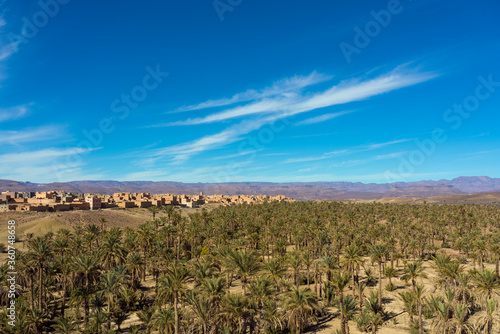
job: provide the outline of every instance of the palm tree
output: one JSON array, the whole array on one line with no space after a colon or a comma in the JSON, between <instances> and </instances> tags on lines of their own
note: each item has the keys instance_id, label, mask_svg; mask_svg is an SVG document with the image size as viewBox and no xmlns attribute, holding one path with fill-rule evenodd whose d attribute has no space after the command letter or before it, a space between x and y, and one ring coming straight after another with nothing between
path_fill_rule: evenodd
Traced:
<instances>
[{"instance_id":1,"label":"palm tree","mask_svg":"<svg viewBox=\"0 0 500 334\"><path fill-rule=\"evenodd\" d=\"M466 306L457 304L453 309L454 316L449 322L449 332L453 333L464 334L472 334L474 329L473 325L469 321L469 308Z\"/></svg>"},{"instance_id":2,"label":"palm tree","mask_svg":"<svg viewBox=\"0 0 500 334\"><path fill-rule=\"evenodd\" d=\"M407 282L411 280L413 289L415 289L416 284L416 280L419 278L426 278L427 276L424 271L423 265L424 264L420 261L416 262L407 262L404 267L404 272L402 276L401 275L401 279Z\"/></svg>"},{"instance_id":3,"label":"palm tree","mask_svg":"<svg viewBox=\"0 0 500 334\"><path fill-rule=\"evenodd\" d=\"M311 252L309 251L305 251L302 255L302 261L306 268L306 275L307 283L307 287L310 288L310 271L314 261L314 258Z\"/></svg>"},{"instance_id":4,"label":"palm tree","mask_svg":"<svg viewBox=\"0 0 500 334\"><path fill-rule=\"evenodd\" d=\"M366 287L366 283L364 282L359 282L355 285L356 292L358 299L360 311L363 307L364 293Z\"/></svg>"},{"instance_id":5,"label":"palm tree","mask_svg":"<svg viewBox=\"0 0 500 334\"><path fill-rule=\"evenodd\" d=\"M375 244L377 245L373 245L370 249L370 256L373 262L377 262L379 266L379 307L381 306L382 300L382 264L388 252L387 247L383 244Z\"/></svg>"},{"instance_id":6,"label":"palm tree","mask_svg":"<svg viewBox=\"0 0 500 334\"><path fill-rule=\"evenodd\" d=\"M137 313L137 315L141 322L142 326L144 326L146 330L146 333L148 334L150 333L153 326L153 320L155 313L155 311L153 307L149 307L151 308L145 308Z\"/></svg>"},{"instance_id":7,"label":"palm tree","mask_svg":"<svg viewBox=\"0 0 500 334\"><path fill-rule=\"evenodd\" d=\"M246 296L246 285L248 277L253 275L259 271L261 266L258 260L258 254L253 251L231 251L228 255L229 264L232 271L239 275L242 283L244 293Z\"/></svg>"},{"instance_id":8,"label":"palm tree","mask_svg":"<svg viewBox=\"0 0 500 334\"><path fill-rule=\"evenodd\" d=\"M495 313L497 305L497 301L492 299L488 299L486 303L486 314L484 314L477 320L481 327L484 331L485 334L491 334L492 332L493 327L494 323L494 319L493 314Z\"/></svg>"},{"instance_id":9,"label":"palm tree","mask_svg":"<svg viewBox=\"0 0 500 334\"><path fill-rule=\"evenodd\" d=\"M498 290L500 289L500 278L497 277L495 273L488 269L484 269L483 271L477 271L473 277L478 295L483 297L484 300L491 299L493 293L498 294Z\"/></svg>"},{"instance_id":10,"label":"palm tree","mask_svg":"<svg viewBox=\"0 0 500 334\"><path fill-rule=\"evenodd\" d=\"M114 228L112 228L108 234L100 249L101 256L101 260L105 268L110 269L124 262L126 255L125 251L122 245L121 238L121 231Z\"/></svg>"},{"instance_id":11,"label":"palm tree","mask_svg":"<svg viewBox=\"0 0 500 334\"><path fill-rule=\"evenodd\" d=\"M269 297L272 293L272 283L266 276L257 277L256 281L251 281L249 287L250 292L252 299L256 301L257 305L259 318L257 322L257 332L259 332L261 326L262 318L262 309L265 302Z\"/></svg>"},{"instance_id":12,"label":"palm tree","mask_svg":"<svg viewBox=\"0 0 500 334\"><path fill-rule=\"evenodd\" d=\"M385 270L385 277L388 278L389 282L389 285L385 288L390 287L388 288L392 291L394 288L394 287L392 283L392 278L396 278L400 275L399 274L398 270L393 267L386 267Z\"/></svg>"},{"instance_id":13,"label":"palm tree","mask_svg":"<svg viewBox=\"0 0 500 334\"><path fill-rule=\"evenodd\" d=\"M418 322L419 334L423 334L424 333L423 328L423 321L422 316L423 318L422 309L423 295L425 291L423 285L416 285L414 292L416 298L417 304L418 318Z\"/></svg>"},{"instance_id":14,"label":"palm tree","mask_svg":"<svg viewBox=\"0 0 500 334\"><path fill-rule=\"evenodd\" d=\"M341 334L346 334L347 333L345 325L346 323L345 316L343 313L344 308L343 304L344 298L343 292L350 282L350 277L349 273L343 271L341 272L337 271L333 273L331 283L333 287L338 294L339 308L341 312Z\"/></svg>"},{"instance_id":15,"label":"palm tree","mask_svg":"<svg viewBox=\"0 0 500 334\"><path fill-rule=\"evenodd\" d=\"M360 247L354 244L350 246L348 246L344 249L345 253L341 261L341 265L345 268L344 269L351 273L353 285L352 290L353 296L355 292L354 286L355 280L355 273L363 263L362 255L362 251Z\"/></svg>"},{"instance_id":16,"label":"palm tree","mask_svg":"<svg viewBox=\"0 0 500 334\"><path fill-rule=\"evenodd\" d=\"M159 208L156 206L151 206L146 209L151 212L152 216L152 220L154 221L157 213L159 212Z\"/></svg>"},{"instance_id":17,"label":"palm tree","mask_svg":"<svg viewBox=\"0 0 500 334\"><path fill-rule=\"evenodd\" d=\"M231 293L227 293L222 299L220 315L223 320L225 320L225 325L233 329L237 329L237 333L242 333L246 327L248 319L251 317L252 312L249 306L249 302L247 297L243 295L239 294Z\"/></svg>"},{"instance_id":18,"label":"palm tree","mask_svg":"<svg viewBox=\"0 0 500 334\"><path fill-rule=\"evenodd\" d=\"M342 315L343 315L343 319L340 320L344 322L344 323L340 325L346 329L346 333L349 334L350 332L348 321L352 320L358 311L357 308L357 302L356 298L350 295L344 295L342 303L340 303L340 299L338 304Z\"/></svg>"},{"instance_id":19,"label":"palm tree","mask_svg":"<svg viewBox=\"0 0 500 334\"><path fill-rule=\"evenodd\" d=\"M114 301L114 297L122 283L121 277L114 271L112 270L107 272L101 276L101 291L106 295L107 301L107 322L108 330L111 326L111 305Z\"/></svg>"},{"instance_id":20,"label":"palm tree","mask_svg":"<svg viewBox=\"0 0 500 334\"><path fill-rule=\"evenodd\" d=\"M208 334L208 326L213 316L213 311L212 304L209 298L205 297L206 296L196 294L192 289L186 295L186 299L187 303L190 307L196 321L200 325L202 329L202 334Z\"/></svg>"},{"instance_id":21,"label":"palm tree","mask_svg":"<svg viewBox=\"0 0 500 334\"><path fill-rule=\"evenodd\" d=\"M135 288L139 287L138 286L137 282L138 280L136 279L141 277L140 275L142 271L144 266L144 262L142 256L138 253L133 253L129 254L127 258L125 263L125 267L131 274L131 278L132 286Z\"/></svg>"},{"instance_id":22,"label":"palm tree","mask_svg":"<svg viewBox=\"0 0 500 334\"><path fill-rule=\"evenodd\" d=\"M303 329L308 325L311 320L316 319L316 313L320 312L320 310L316 296L308 289L298 289L293 286L291 291L285 294L283 302L283 307L287 314L289 324L293 331L298 334L302 333Z\"/></svg>"},{"instance_id":23,"label":"palm tree","mask_svg":"<svg viewBox=\"0 0 500 334\"><path fill-rule=\"evenodd\" d=\"M171 220L170 220L172 215L175 211L175 207L172 205L167 205L163 207L163 210L166 215L167 214L169 224L170 222L171 224Z\"/></svg>"},{"instance_id":24,"label":"palm tree","mask_svg":"<svg viewBox=\"0 0 500 334\"><path fill-rule=\"evenodd\" d=\"M68 334L79 333L78 327L76 325L71 318L65 317L60 317L56 319L56 323L53 327L55 331L55 333L60 334Z\"/></svg>"},{"instance_id":25,"label":"palm tree","mask_svg":"<svg viewBox=\"0 0 500 334\"><path fill-rule=\"evenodd\" d=\"M179 297L184 294L187 282L190 276L188 269L184 265L177 263L175 263L168 269L166 274L159 278L159 294L165 294L173 296L174 306L174 314L175 318L174 324L175 334L179 334L179 314L178 307Z\"/></svg>"},{"instance_id":26,"label":"palm tree","mask_svg":"<svg viewBox=\"0 0 500 334\"><path fill-rule=\"evenodd\" d=\"M151 320L151 324L154 329L158 330L160 334L172 334L173 331L178 330L176 321L177 313L171 306L167 308L158 310L153 316Z\"/></svg>"},{"instance_id":27,"label":"palm tree","mask_svg":"<svg viewBox=\"0 0 500 334\"><path fill-rule=\"evenodd\" d=\"M211 300L214 304L217 309L220 304L220 300L225 293L225 289L226 283L224 277L216 277L214 278L207 278L202 281L201 290L209 296Z\"/></svg>"},{"instance_id":28,"label":"palm tree","mask_svg":"<svg viewBox=\"0 0 500 334\"><path fill-rule=\"evenodd\" d=\"M276 290L279 291L278 282L284 275L286 273L287 269L283 264L283 262L278 259L274 258L273 258L264 264L268 277L269 277L273 280Z\"/></svg>"},{"instance_id":29,"label":"palm tree","mask_svg":"<svg viewBox=\"0 0 500 334\"><path fill-rule=\"evenodd\" d=\"M104 228L107 223L107 220L105 218L101 217L100 220L101 227L101 231L104 231Z\"/></svg>"},{"instance_id":30,"label":"palm tree","mask_svg":"<svg viewBox=\"0 0 500 334\"><path fill-rule=\"evenodd\" d=\"M299 253L295 253L289 257L288 262L293 271L294 283L296 286L298 290L299 287L299 275L300 269L302 265L302 258Z\"/></svg>"},{"instance_id":31,"label":"palm tree","mask_svg":"<svg viewBox=\"0 0 500 334\"><path fill-rule=\"evenodd\" d=\"M38 266L38 290L39 294L38 303L38 309L42 311L43 303L43 274L45 265L49 260L52 255L51 245L50 241L43 237L36 237L30 241L28 245L29 251L28 255Z\"/></svg>"}]
</instances>

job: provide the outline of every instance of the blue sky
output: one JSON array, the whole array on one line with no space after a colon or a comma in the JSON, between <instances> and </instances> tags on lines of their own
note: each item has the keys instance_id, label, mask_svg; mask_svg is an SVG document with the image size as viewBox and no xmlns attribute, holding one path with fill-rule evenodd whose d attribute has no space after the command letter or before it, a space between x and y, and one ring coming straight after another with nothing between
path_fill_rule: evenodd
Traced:
<instances>
[{"instance_id":1,"label":"blue sky","mask_svg":"<svg viewBox=\"0 0 500 334\"><path fill-rule=\"evenodd\" d=\"M0 8L0 178L37 182L84 180L164 180L188 182L232 182L255 181L277 182L340 181L385 182L451 178L467 174L500 177L500 136L497 129L500 123L500 26L498 1L393 0L389 1L268 1L228 0L206 1L93 1L60 0L24 1L2 0Z\"/></svg>"}]
</instances>

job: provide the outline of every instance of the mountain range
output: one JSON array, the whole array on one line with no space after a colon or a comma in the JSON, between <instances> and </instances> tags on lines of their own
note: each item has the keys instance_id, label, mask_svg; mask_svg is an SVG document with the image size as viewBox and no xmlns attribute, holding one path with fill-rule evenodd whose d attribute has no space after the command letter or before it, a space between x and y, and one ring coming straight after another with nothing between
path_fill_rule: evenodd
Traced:
<instances>
[{"instance_id":1,"label":"mountain range","mask_svg":"<svg viewBox=\"0 0 500 334\"><path fill-rule=\"evenodd\" d=\"M75 181L60 183L43 183L22 182L0 179L0 191L38 191L61 190L69 192L110 194L118 192L141 192L156 193L195 194L202 192L207 195L214 194L234 195L241 194L252 195L263 194L271 196L282 195L299 200L310 200L323 199L327 200L346 199L377 199L391 197L427 197L500 191L500 178L492 178L485 176L463 176L449 180L442 179L437 181L429 180L410 182L381 183L341 182L302 182L280 183L257 182L219 183L188 183L164 181Z\"/></svg>"}]
</instances>

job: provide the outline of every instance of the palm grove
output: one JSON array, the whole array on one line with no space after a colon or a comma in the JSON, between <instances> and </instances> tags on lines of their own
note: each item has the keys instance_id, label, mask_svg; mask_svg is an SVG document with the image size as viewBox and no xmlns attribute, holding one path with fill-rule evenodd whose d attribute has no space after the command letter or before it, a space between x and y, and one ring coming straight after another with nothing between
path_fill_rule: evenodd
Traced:
<instances>
[{"instance_id":1,"label":"palm grove","mask_svg":"<svg viewBox=\"0 0 500 334\"><path fill-rule=\"evenodd\" d=\"M9 326L6 312L8 284L6 280L7 264L0 268L0 300L3 307L0 316L0 333L110 333L120 331L134 333L302 333L323 328L327 324L336 324L338 333L349 333L354 326L361 332L376 333L386 326L402 328L411 333L499 333L498 317L500 240L500 208L493 206L358 204L331 202L307 202L285 203L273 202L260 205L242 205L205 210L184 217L174 207L151 208L152 219L134 228L107 228L104 218L99 225L76 226L73 232L65 229L39 236L27 235L22 238L26 250L17 254L17 276L16 327ZM402 309L394 311L392 305L398 302Z\"/></svg>"}]
</instances>

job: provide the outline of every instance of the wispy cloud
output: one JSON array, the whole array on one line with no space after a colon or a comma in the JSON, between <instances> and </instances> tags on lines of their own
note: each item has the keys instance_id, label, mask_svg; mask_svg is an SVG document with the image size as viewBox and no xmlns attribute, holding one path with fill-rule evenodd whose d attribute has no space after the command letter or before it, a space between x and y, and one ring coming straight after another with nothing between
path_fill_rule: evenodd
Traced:
<instances>
[{"instance_id":1,"label":"wispy cloud","mask_svg":"<svg viewBox=\"0 0 500 334\"><path fill-rule=\"evenodd\" d=\"M351 160L345 161L331 165L331 167L350 167L355 166L362 165L373 162L383 160L394 159L402 156L406 154L407 152L405 151L401 151L403 152L398 152L370 157L365 159Z\"/></svg>"},{"instance_id":2,"label":"wispy cloud","mask_svg":"<svg viewBox=\"0 0 500 334\"><path fill-rule=\"evenodd\" d=\"M248 118L236 124L230 126L218 133L210 135L185 143L163 148L150 152L150 158L160 159L164 158L176 163L181 163L196 154L209 150L216 149L243 139L245 135L260 128L265 125L294 115L322 108L361 100L429 80L438 75L431 73L417 73L409 71L404 72L399 68L391 72L373 79L364 81L358 80L347 80L322 92L310 95L292 94L254 102L245 106L234 108L200 118L165 124L163 126L203 124L222 121L243 116L254 116L254 118ZM327 157L320 157L315 160L323 159Z\"/></svg>"},{"instance_id":3,"label":"wispy cloud","mask_svg":"<svg viewBox=\"0 0 500 334\"><path fill-rule=\"evenodd\" d=\"M465 156L473 156L486 154L490 154L500 152L500 149L495 149L497 150L491 150L481 151L465 154Z\"/></svg>"},{"instance_id":4,"label":"wispy cloud","mask_svg":"<svg viewBox=\"0 0 500 334\"><path fill-rule=\"evenodd\" d=\"M11 120L15 120L26 116L28 114L29 110L29 105L19 105L21 106L17 106L8 108L0 109L0 122L5 121Z\"/></svg>"},{"instance_id":5,"label":"wispy cloud","mask_svg":"<svg viewBox=\"0 0 500 334\"><path fill-rule=\"evenodd\" d=\"M353 112L355 111L341 111L343 112L331 113L322 115L307 119L297 123L297 125L309 125L319 123L333 119L343 115L348 114Z\"/></svg>"},{"instance_id":6,"label":"wispy cloud","mask_svg":"<svg viewBox=\"0 0 500 334\"><path fill-rule=\"evenodd\" d=\"M361 152L373 150L381 148L388 146L406 142L407 142L413 139L399 139L401 140L396 140L380 143L356 146L351 148L329 152L323 153L322 155L316 156L305 157L288 159L282 163L296 163L316 161L333 158L337 156L343 156ZM383 155L378 157L384 157Z\"/></svg>"},{"instance_id":7,"label":"wispy cloud","mask_svg":"<svg viewBox=\"0 0 500 334\"><path fill-rule=\"evenodd\" d=\"M67 161L69 157L82 154L99 149L100 148L88 149L72 147L68 148L49 148L40 150L15 153L0 154L0 161L5 161L5 164L0 164L0 175L5 178L19 180L27 180L26 177L30 176L30 181L44 182L62 181L60 182L82 179L97 179L102 176L99 174L86 174L82 172L83 162L74 163L68 164Z\"/></svg>"},{"instance_id":8,"label":"wispy cloud","mask_svg":"<svg viewBox=\"0 0 500 334\"><path fill-rule=\"evenodd\" d=\"M29 162L35 161L40 162L50 161L55 158L68 156L69 155L73 155L80 154L100 149L100 148L87 149L75 147L71 148L67 148L63 149L53 148L44 149L36 151L32 151L17 153L8 153L0 155L0 160L4 161L8 161L10 166L9 168L13 168L13 166L17 166L24 163Z\"/></svg>"},{"instance_id":9,"label":"wispy cloud","mask_svg":"<svg viewBox=\"0 0 500 334\"><path fill-rule=\"evenodd\" d=\"M294 115L336 105L346 104L352 102L362 100L394 90L413 85L435 78L437 75L433 73L402 73L400 68L389 73L370 80L362 81L358 79L346 80L322 92L310 95L306 95L297 93L292 93L278 96L253 102L249 104L229 109L203 117L156 125L156 127L204 124L223 121L246 116L260 114L282 113L288 116Z\"/></svg>"},{"instance_id":10,"label":"wispy cloud","mask_svg":"<svg viewBox=\"0 0 500 334\"><path fill-rule=\"evenodd\" d=\"M218 160L234 158L250 155L253 155L264 150L265 149L256 149L258 150L253 150L241 152L239 153L221 156L214 157L212 160Z\"/></svg>"},{"instance_id":11,"label":"wispy cloud","mask_svg":"<svg viewBox=\"0 0 500 334\"><path fill-rule=\"evenodd\" d=\"M0 14L0 64L1 64L7 60L11 55L18 51L18 46L19 48L20 41L16 42L11 42L6 40L5 35L4 28L7 24L5 19L1 13ZM2 75L1 77L0 75L0 80L3 79Z\"/></svg>"},{"instance_id":12,"label":"wispy cloud","mask_svg":"<svg viewBox=\"0 0 500 334\"><path fill-rule=\"evenodd\" d=\"M63 135L63 129L59 126L42 126L35 128L27 128L22 130L16 131L0 131L0 137L5 142L14 145L31 142L37 142L50 140L58 138Z\"/></svg>"},{"instance_id":13,"label":"wispy cloud","mask_svg":"<svg viewBox=\"0 0 500 334\"><path fill-rule=\"evenodd\" d=\"M255 90L248 90L242 93L236 94L230 98L225 98L207 101L199 104L187 106L180 108L175 112L191 111L217 107L225 106L248 101L261 99L288 93L298 91L306 87L330 80L332 77L314 72L307 76L297 76L278 81L271 86L259 91Z\"/></svg>"}]
</instances>

